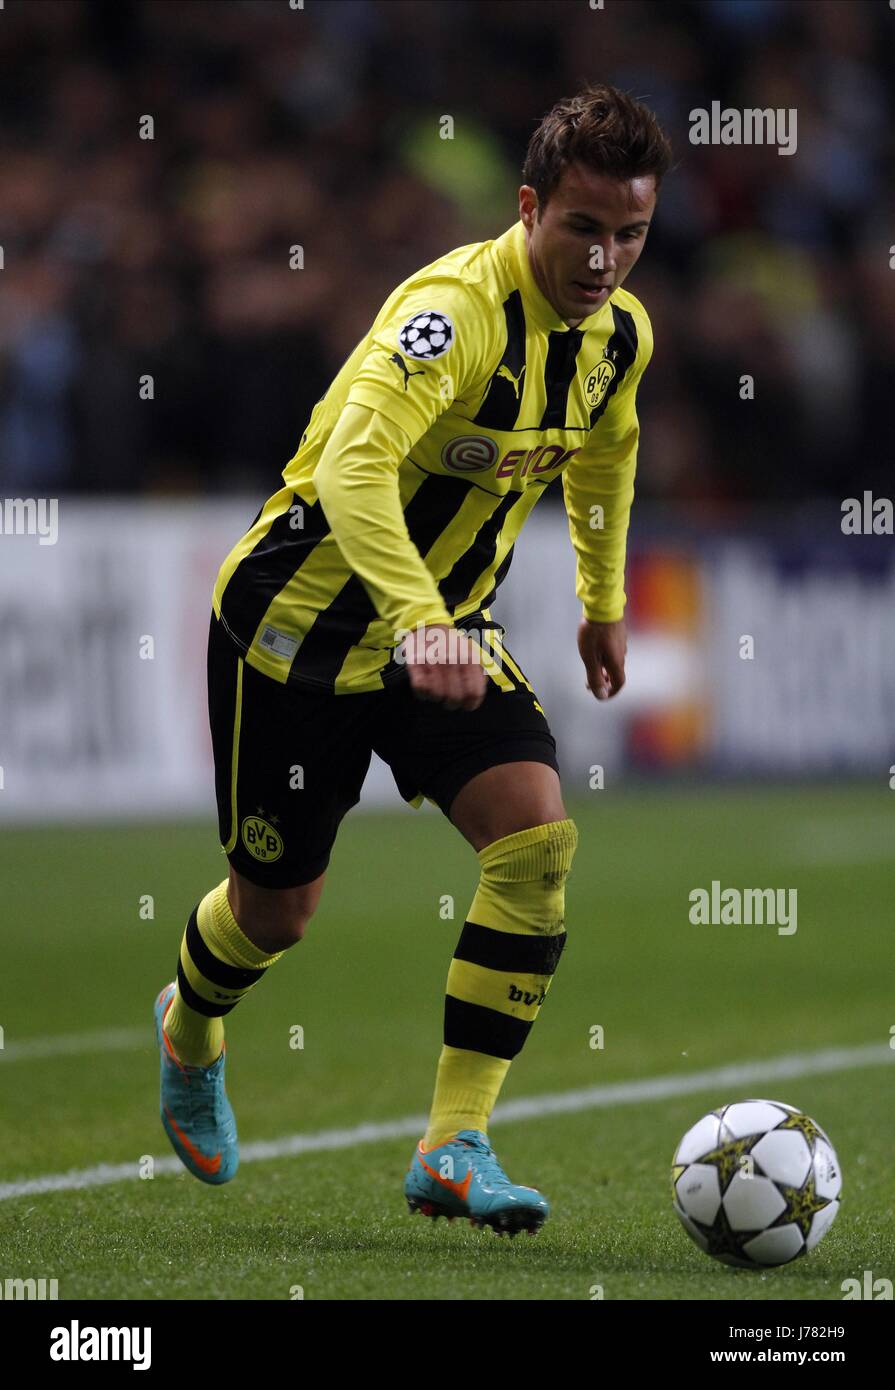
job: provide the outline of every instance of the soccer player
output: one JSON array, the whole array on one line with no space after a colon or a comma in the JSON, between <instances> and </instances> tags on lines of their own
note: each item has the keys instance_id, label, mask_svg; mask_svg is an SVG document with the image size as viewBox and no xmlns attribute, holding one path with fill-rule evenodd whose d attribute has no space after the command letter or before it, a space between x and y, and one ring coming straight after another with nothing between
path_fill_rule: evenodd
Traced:
<instances>
[{"instance_id":1,"label":"soccer player","mask_svg":"<svg viewBox=\"0 0 895 1390\"><path fill-rule=\"evenodd\" d=\"M652 112L617 89L600 84L556 104L534 132L526 154L517 223L495 239L458 248L415 273L393 292L318 404L277 490L224 561L215 584L208 655L208 688L220 834L230 877L205 895L186 924L176 976L156 999L163 1124L177 1154L194 1176L214 1184L232 1179L238 1164L236 1124L224 1087L224 1017L299 938L318 905L338 824L358 801L373 749L389 764L401 796L416 808L429 798L474 848L481 876L448 971L443 1040L428 1127L411 1160L403 1187L410 1209L434 1217L463 1215L498 1232L537 1231L549 1211L545 1196L506 1177L487 1138L488 1120L507 1072L529 1035L564 948L564 888L579 837L562 801L554 738L531 684L505 645L489 607L511 563L515 539L546 485L561 475L583 611L577 639L588 688L599 701L613 697L625 682L624 559L638 436L634 392L653 349L649 319L623 284L641 254L671 150Z\"/></svg>"}]
</instances>

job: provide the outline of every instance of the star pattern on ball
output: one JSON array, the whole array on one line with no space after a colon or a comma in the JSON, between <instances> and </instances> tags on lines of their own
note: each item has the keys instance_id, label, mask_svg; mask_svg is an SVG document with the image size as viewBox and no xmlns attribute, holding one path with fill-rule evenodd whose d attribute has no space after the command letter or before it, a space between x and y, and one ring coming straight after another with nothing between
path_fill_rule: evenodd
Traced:
<instances>
[{"instance_id":1,"label":"star pattern on ball","mask_svg":"<svg viewBox=\"0 0 895 1390\"><path fill-rule=\"evenodd\" d=\"M802 1188L798 1189L778 1184L778 1188L787 1205L787 1209L773 1225L798 1224L804 1238L807 1239L815 1214L828 1206L828 1200L817 1195L815 1175L811 1172Z\"/></svg>"},{"instance_id":2,"label":"star pattern on ball","mask_svg":"<svg viewBox=\"0 0 895 1390\"><path fill-rule=\"evenodd\" d=\"M811 1118L804 1114L790 1115L780 1124L775 1128L779 1131L794 1130L802 1133L813 1153L816 1140L824 1137L819 1128Z\"/></svg>"},{"instance_id":3,"label":"star pattern on ball","mask_svg":"<svg viewBox=\"0 0 895 1390\"><path fill-rule=\"evenodd\" d=\"M673 1205L688 1234L705 1253L726 1263L753 1268L775 1268L807 1254L833 1224L841 1202L842 1179L832 1142L812 1118L781 1102L748 1100L707 1113L687 1131L677 1148L672 1164Z\"/></svg>"},{"instance_id":4,"label":"star pattern on ball","mask_svg":"<svg viewBox=\"0 0 895 1390\"><path fill-rule=\"evenodd\" d=\"M728 1255L742 1262L745 1258L742 1248L742 1242L758 1232L735 1232L730 1225L726 1211L722 1205L712 1226L699 1222L694 1222L703 1233L708 1243L707 1253L716 1257Z\"/></svg>"},{"instance_id":5,"label":"star pattern on ball","mask_svg":"<svg viewBox=\"0 0 895 1390\"><path fill-rule=\"evenodd\" d=\"M705 1154L701 1159L702 1163L714 1165L718 1171L720 1188L722 1195L726 1192L731 1181L742 1169L741 1158L751 1154L751 1149L764 1135L759 1133L726 1142Z\"/></svg>"}]
</instances>

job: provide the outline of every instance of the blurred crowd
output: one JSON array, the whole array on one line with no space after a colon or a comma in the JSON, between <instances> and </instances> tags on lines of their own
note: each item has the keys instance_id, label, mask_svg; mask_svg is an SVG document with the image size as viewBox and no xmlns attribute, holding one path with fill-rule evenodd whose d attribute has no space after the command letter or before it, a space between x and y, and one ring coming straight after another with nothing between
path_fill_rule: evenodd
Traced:
<instances>
[{"instance_id":1,"label":"blurred crowd","mask_svg":"<svg viewBox=\"0 0 895 1390\"><path fill-rule=\"evenodd\" d=\"M628 284L652 316L657 348L641 389L640 494L710 509L891 488L891 430L895 345L894 12L874 0L609 0L601 11L584 0L304 0L21 0L6 0L0 27L0 494L273 491L313 406L397 282L457 245L499 235L516 220L519 171L530 132L554 101L592 80L610 80L653 106L672 138L678 165L667 178L646 249ZM735 107L796 108L798 147L791 157L760 146L699 146L689 143L689 111L716 102ZM454 140L438 138L444 115L454 117ZM754 401L740 399L744 375L754 377Z\"/></svg>"}]
</instances>

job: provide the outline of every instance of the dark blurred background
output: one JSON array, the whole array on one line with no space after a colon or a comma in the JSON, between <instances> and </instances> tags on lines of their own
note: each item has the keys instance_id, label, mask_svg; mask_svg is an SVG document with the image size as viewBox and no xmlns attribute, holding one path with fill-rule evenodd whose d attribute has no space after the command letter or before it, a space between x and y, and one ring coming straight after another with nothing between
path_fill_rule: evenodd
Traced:
<instances>
[{"instance_id":1,"label":"dark blurred background","mask_svg":"<svg viewBox=\"0 0 895 1390\"><path fill-rule=\"evenodd\" d=\"M640 496L686 503L701 514L729 514L756 501L787 501L891 485L891 419L895 357L895 278L888 251L895 238L893 11L881 0L608 0L603 12L580 0L307 0L303 11L282 0L9 0L0 15L0 246L0 493L215 493L225 490L272 492L316 401L398 281L457 245L497 236L516 220L521 163L531 130L554 101L592 80L611 80L652 105L673 139L678 166L667 178L646 250L629 283L653 319L657 350L641 391ZM796 107L799 151L789 158L768 147L691 146L688 113L715 100L738 107ZM756 376L756 401L739 402L740 374ZM137 380L149 372L155 379L155 403L140 400ZM438 120L447 113L456 121L454 141L439 140ZM304 247L304 270L289 268L294 245ZM144 115L154 119L154 139L138 138Z\"/></svg>"}]
</instances>

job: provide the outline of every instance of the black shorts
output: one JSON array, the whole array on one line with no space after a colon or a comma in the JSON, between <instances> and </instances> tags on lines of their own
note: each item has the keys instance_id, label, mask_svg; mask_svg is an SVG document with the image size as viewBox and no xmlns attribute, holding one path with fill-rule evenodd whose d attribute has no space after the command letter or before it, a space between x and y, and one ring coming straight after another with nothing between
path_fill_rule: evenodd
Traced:
<instances>
[{"instance_id":1,"label":"black shorts","mask_svg":"<svg viewBox=\"0 0 895 1390\"><path fill-rule=\"evenodd\" d=\"M359 800L373 750L389 765L402 798L418 807L426 797L448 815L455 795L470 778L490 766L517 761L538 761L558 770L555 741L531 685L504 646L484 647L493 665L484 700L476 710L446 709L443 703L422 700L414 694L406 677L380 691L338 695L304 686L284 685L249 665L213 614L208 647L208 691L220 839L230 863L243 876L262 887L285 888L310 882L326 870L341 819Z\"/></svg>"}]
</instances>

